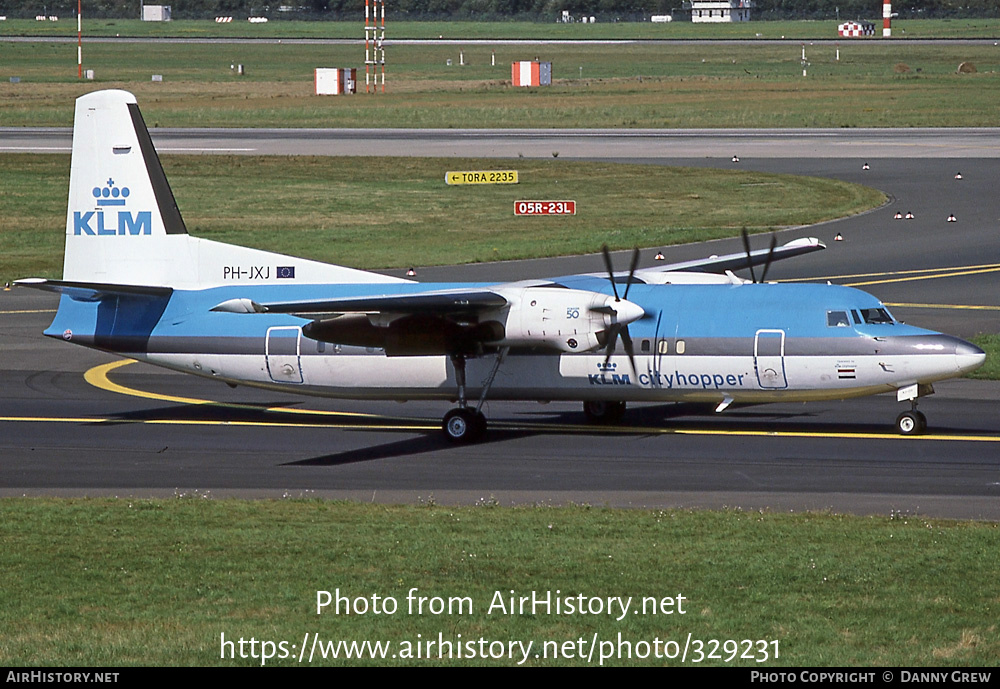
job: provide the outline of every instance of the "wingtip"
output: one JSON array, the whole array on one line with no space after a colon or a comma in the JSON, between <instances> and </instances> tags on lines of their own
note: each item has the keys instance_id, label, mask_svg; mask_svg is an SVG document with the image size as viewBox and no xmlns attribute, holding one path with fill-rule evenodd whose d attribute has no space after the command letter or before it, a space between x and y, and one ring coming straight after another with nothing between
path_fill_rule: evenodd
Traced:
<instances>
[{"instance_id":1,"label":"wingtip","mask_svg":"<svg viewBox=\"0 0 1000 689\"><path fill-rule=\"evenodd\" d=\"M48 279L34 277L32 278L25 278L14 280L11 284L15 287L39 287L48 284Z\"/></svg>"},{"instance_id":2,"label":"wingtip","mask_svg":"<svg viewBox=\"0 0 1000 689\"><path fill-rule=\"evenodd\" d=\"M786 243L781 246L786 247L793 248L800 247L806 247L815 246L823 249L827 248L827 245L819 239L814 237L807 237L803 238L799 238Z\"/></svg>"}]
</instances>

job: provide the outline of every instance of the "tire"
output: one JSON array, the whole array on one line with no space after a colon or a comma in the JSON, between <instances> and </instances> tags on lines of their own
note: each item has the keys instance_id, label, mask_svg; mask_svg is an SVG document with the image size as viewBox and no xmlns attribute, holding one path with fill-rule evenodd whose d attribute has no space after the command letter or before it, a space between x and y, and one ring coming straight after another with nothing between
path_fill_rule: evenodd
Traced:
<instances>
[{"instance_id":1,"label":"tire","mask_svg":"<svg viewBox=\"0 0 1000 689\"><path fill-rule=\"evenodd\" d=\"M899 433L903 435L918 435L923 433L926 429L926 418L920 411L908 411L900 414L896 420L896 426Z\"/></svg>"},{"instance_id":2,"label":"tire","mask_svg":"<svg viewBox=\"0 0 1000 689\"><path fill-rule=\"evenodd\" d=\"M626 409L626 402L599 401L587 401L583 403L584 412L588 423L598 425L612 425L620 422Z\"/></svg>"},{"instance_id":3,"label":"tire","mask_svg":"<svg viewBox=\"0 0 1000 689\"><path fill-rule=\"evenodd\" d=\"M466 444L479 441L484 437L487 426L486 418L482 413L466 408L456 408L449 411L444 417L442 425L442 430L448 441L458 444Z\"/></svg>"}]
</instances>

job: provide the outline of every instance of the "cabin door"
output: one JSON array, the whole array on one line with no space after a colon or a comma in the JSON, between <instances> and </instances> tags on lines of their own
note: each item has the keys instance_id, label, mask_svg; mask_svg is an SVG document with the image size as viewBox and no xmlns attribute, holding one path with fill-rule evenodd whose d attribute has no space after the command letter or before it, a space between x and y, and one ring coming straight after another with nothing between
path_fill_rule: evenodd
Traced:
<instances>
[{"instance_id":1,"label":"cabin door","mask_svg":"<svg viewBox=\"0 0 1000 689\"><path fill-rule=\"evenodd\" d=\"M303 383L300 352L301 328L294 326L280 326L267 329L265 350L267 369L272 381L284 383Z\"/></svg>"},{"instance_id":2,"label":"cabin door","mask_svg":"<svg viewBox=\"0 0 1000 689\"><path fill-rule=\"evenodd\" d=\"M758 384L765 389L783 389L788 387L785 372L784 360L785 340L785 332L781 330L762 329L756 332L754 346L754 363Z\"/></svg>"}]
</instances>

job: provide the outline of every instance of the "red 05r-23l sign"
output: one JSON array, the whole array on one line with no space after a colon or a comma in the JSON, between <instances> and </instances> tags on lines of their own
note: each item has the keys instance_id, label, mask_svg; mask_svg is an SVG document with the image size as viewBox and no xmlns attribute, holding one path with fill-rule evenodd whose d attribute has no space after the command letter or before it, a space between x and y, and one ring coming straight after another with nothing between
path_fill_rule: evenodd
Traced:
<instances>
[{"instance_id":1,"label":"red 05r-23l sign","mask_svg":"<svg viewBox=\"0 0 1000 689\"><path fill-rule=\"evenodd\" d=\"M576 202L573 200L549 200L545 201L531 200L515 201L514 206L514 215L576 215Z\"/></svg>"}]
</instances>

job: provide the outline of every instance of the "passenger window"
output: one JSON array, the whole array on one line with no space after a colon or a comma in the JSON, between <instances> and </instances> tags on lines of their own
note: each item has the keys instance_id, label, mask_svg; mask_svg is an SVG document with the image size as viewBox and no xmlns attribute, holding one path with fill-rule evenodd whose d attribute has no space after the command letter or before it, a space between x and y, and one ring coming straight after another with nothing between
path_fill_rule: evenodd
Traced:
<instances>
[{"instance_id":1,"label":"passenger window","mask_svg":"<svg viewBox=\"0 0 1000 689\"><path fill-rule=\"evenodd\" d=\"M641 351L644 353L649 353L651 348L650 342L647 338L641 341Z\"/></svg>"},{"instance_id":2,"label":"passenger window","mask_svg":"<svg viewBox=\"0 0 1000 689\"><path fill-rule=\"evenodd\" d=\"M849 322L847 311L827 311L827 323L829 327L849 327L850 323Z\"/></svg>"}]
</instances>

